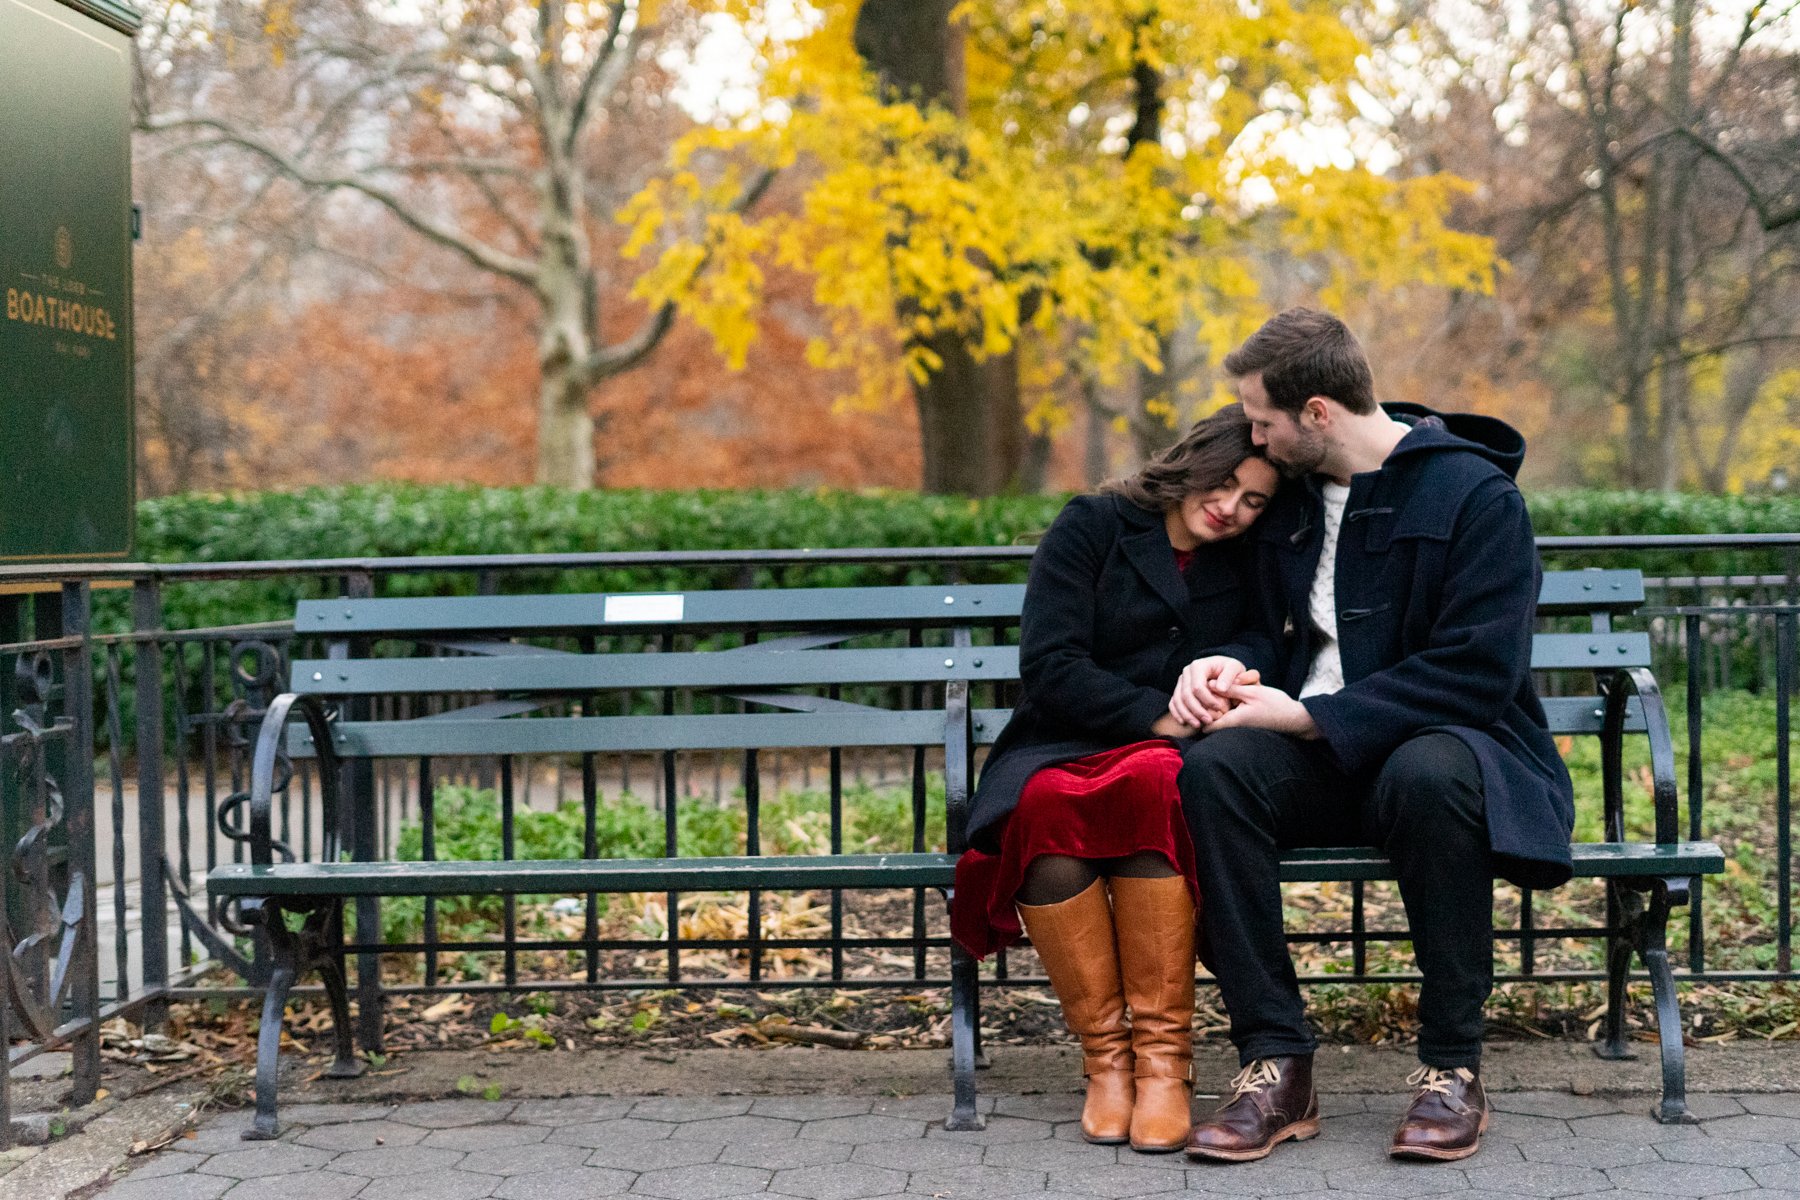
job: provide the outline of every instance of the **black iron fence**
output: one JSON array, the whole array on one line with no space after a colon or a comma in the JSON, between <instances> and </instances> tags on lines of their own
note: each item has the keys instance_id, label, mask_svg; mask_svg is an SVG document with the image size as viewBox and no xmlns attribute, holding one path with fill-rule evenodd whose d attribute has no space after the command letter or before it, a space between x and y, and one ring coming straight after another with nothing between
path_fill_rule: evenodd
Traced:
<instances>
[{"instance_id":1,"label":"black iron fence","mask_svg":"<svg viewBox=\"0 0 1800 1200\"><path fill-rule=\"evenodd\" d=\"M203 893L204 872L243 853L230 834L230 810L244 787L257 719L285 682L289 660L319 651L288 619L298 596L542 591L629 571L665 590L845 581L940 582L1022 579L1029 547L493 556L474 558L0 568L0 1037L12 1066L61 1045L74 1049L74 1102L85 1103L98 1087L100 1025L122 1015L156 1029L176 998L239 995L258 958L258 947ZM1696 880L1683 953L1690 980L1792 980L1791 711L1800 623L1800 535L1541 539L1545 558L1560 567L1646 565L1651 603L1633 619L1651 634L1670 707L1684 718L1688 834L1725 840L1739 867L1710 897ZM430 761L370 765L360 812L343 815L360 855L436 857L446 849L445 795L497 822L499 856L522 855L521 821L562 817L550 835L572 839L573 853L607 853L623 810L654 821L660 852L674 853L688 836L741 837L750 850L789 834L821 851L843 850L857 803L885 795L888 834L922 850L941 834L941 807L928 799L942 766L922 753L843 749L818 754L614 756L609 762ZM889 902L833 895L802 928L765 927L765 915L684 931L681 908L638 911L634 928L603 930L596 896L549 903L529 930L509 901L477 935L483 909L450 920L430 901L384 928L368 908L359 932L359 993L669 986L944 985L949 964L941 908L912 893ZM1600 965L1566 948L1601 923L1593 898L1556 901L1526 893L1505 898L1496 925L1515 978L1601 979ZM1407 935L1359 883L1314 905L1319 920L1294 932L1296 944L1335 948L1341 960L1307 978L1337 982L1410 978L1381 952ZM332 840L304 762L280 801L276 833L302 858L316 858ZM257 622L169 629L168 613L206 611L196 598L234 588L257 596ZM1748 738L1731 769L1754 778L1709 810L1711 740ZM818 798L813 810L795 809L786 834L758 816L771 806L741 800L786 792ZM562 950L576 942L580 968L535 976L521 959ZM986 969L1003 980L1036 974L1001 954ZM6 1078L0 1075L0 1142L8 1132ZM414 963L382 971L376 947ZM714 703L694 696L667 696L658 704ZM574 923L559 941L555 919Z\"/></svg>"}]
</instances>

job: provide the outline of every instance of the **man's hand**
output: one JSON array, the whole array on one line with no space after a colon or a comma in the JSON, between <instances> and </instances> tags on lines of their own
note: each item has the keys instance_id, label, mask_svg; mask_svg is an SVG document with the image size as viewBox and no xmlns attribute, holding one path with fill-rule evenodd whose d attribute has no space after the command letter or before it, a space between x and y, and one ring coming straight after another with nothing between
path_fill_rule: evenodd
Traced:
<instances>
[{"instance_id":1,"label":"man's hand","mask_svg":"<svg viewBox=\"0 0 1800 1200\"><path fill-rule=\"evenodd\" d=\"M1233 706L1230 710L1206 723L1206 733L1237 727L1266 729L1307 739L1318 738L1318 730L1305 706L1278 688L1240 681L1226 693Z\"/></svg>"},{"instance_id":2,"label":"man's hand","mask_svg":"<svg viewBox=\"0 0 1800 1200\"><path fill-rule=\"evenodd\" d=\"M1233 658L1225 656L1209 656L1190 663L1183 671L1176 684L1170 705L1170 713L1179 723L1201 728L1226 713L1232 703L1227 694L1234 685L1260 683L1260 674Z\"/></svg>"}]
</instances>

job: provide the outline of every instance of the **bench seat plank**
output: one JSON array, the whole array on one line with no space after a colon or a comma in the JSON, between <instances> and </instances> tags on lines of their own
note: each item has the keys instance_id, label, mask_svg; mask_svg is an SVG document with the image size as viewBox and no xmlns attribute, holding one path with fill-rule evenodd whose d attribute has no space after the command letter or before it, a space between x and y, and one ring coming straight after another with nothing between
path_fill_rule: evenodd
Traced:
<instances>
[{"instance_id":1,"label":"bench seat plank","mask_svg":"<svg viewBox=\"0 0 1800 1200\"><path fill-rule=\"evenodd\" d=\"M663 891L710 891L947 886L953 878L955 855L927 853L632 859L296 863L269 865L223 864L207 875L212 895L348 897Z\"/></svg>"},{"instance_id":2,"label":"bench seat plank","mask_svg":"<svg viewBox=\"0 0 1800 1200\"><path fill-rule=\"evenodd\" d=\"M1724 854L1718 845L1708 840L1658 845L1645 843L1576 843L1571 847L1575 878L1680 877L1721 873L1724 869ZM1371 848L1309 848L1284 851L1280 875L1283 882L1313 882L1393 879L1393 868L1386 858Z\"/></svg>"}]
</instances>

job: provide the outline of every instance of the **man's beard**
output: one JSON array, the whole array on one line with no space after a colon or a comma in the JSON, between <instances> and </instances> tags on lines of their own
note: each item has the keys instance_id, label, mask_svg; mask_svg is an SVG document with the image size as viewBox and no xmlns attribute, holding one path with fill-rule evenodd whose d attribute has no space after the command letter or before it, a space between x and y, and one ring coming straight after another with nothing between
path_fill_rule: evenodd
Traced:
<instances>
[{"instance_id":1,"label":"man's beard","mask_svg":"<svg viewBox=\"0 0 1800 1200\"><path fill-rule=\"evenodd\" d=\"M1327 454L1327 445L1325 439L1317 434L1302 432L1289 456L1278 456L1270 451L1268 457L1284 477L1290 479L1300 479L1317 471Z\"/></svg>"}]
</instances>

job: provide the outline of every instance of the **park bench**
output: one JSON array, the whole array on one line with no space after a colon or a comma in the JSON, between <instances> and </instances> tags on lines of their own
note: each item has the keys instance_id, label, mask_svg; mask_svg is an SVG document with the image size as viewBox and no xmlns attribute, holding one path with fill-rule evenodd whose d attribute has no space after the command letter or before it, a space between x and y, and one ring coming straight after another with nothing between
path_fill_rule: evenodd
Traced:
<instances>
[{"instance_id":1,"label":"park bench","mask_svg":"<svg viewBox=\"0 0 1800 1200\"><path fill-rule=\"evenodd\" d=\"M330 1077L357 1073L343 963L357 952L362 1042L378 1047L381 1017L375 942L344 943L344 903L356 901L358 930L378 929L377 897L568 894L598 893L669 892L671 979L676 977L675 894L685 891L747 891L771 890L900 888L950 891L956 850L962 848L974 748L994 742L1010 710L973 704L974 694L1001 695L1018 677L1017 646L993 644L1017 626L1022 586L767 589L666 595L578 595L305 601L296 609L296 634L325 642L328 657L292 663L291 690L270 702L256 742L250 788L221 806L220 828L247 848L247 861L216 866L207 885L227 928L267 936L268 966L248 964L210 937L266 988L257 1062L257 1116L246 1137L275 1137L279 1032L287 993L300 975L317 970L330 1000L337 1042ZM1687 1120L1681 1027L1665 935L1671 908L1686 903L1691 879L1724 870L1718 846L1681 837L1671 740L1644 633L1614 632L1611 621L1643 603L1642 577L1633 570L1547 573L1539 615L1586 628L1535 636L1532 667L1544 678L1574 679L1583 694L1545 696L1552 731L1602 738L1606 842L1574 846L1575 875L1606 881L1608 1006L1597 1054L1626 1058L1625 987L1632 953L1639 955L1653 983L1662 1053L1661 1120ZM743 751L751 837L748 856L677 858L671 818L665 858L608 858L591 836L583 859L486 862L376 862L369 764L381 758L564 756L660 751L671 798L676 751ZM888 854L760 855L756 841L757 753L776 748L834 750L858 745L943 751L949 851ZM976 963L952 947L950 976L953 1100L948 1129L980 1129L974 1077L980 1053ZM328 826L346 828L317 862L298 862L273 832L274 801L301 757L315 757ZM1294 851L1283 857L1284 881L1391 880L1392 868L1376 850L1358 847ZM1654 801L1654 841L1628 840L1624 820L1622 750L1627 733L1648 737ZM610 716L533 716L547 705L620 691L663 693L662 713ZM450 696L464 704L446 711L374 720L376 698ZM675 713L675 689L708 690L755 712ZM893 707L838 699L841 688L907 688L912 701ZM659 638L657 650L601 650L600 640L623 634ZM735 642L727 648L674 651L676 631ZM905 630L906 646L846 647L846 642ZM375 643L409 642L414 657L372 657ZM542 646L551 637L575 641L578 654Z\"/></svg>"}]
</instances>

